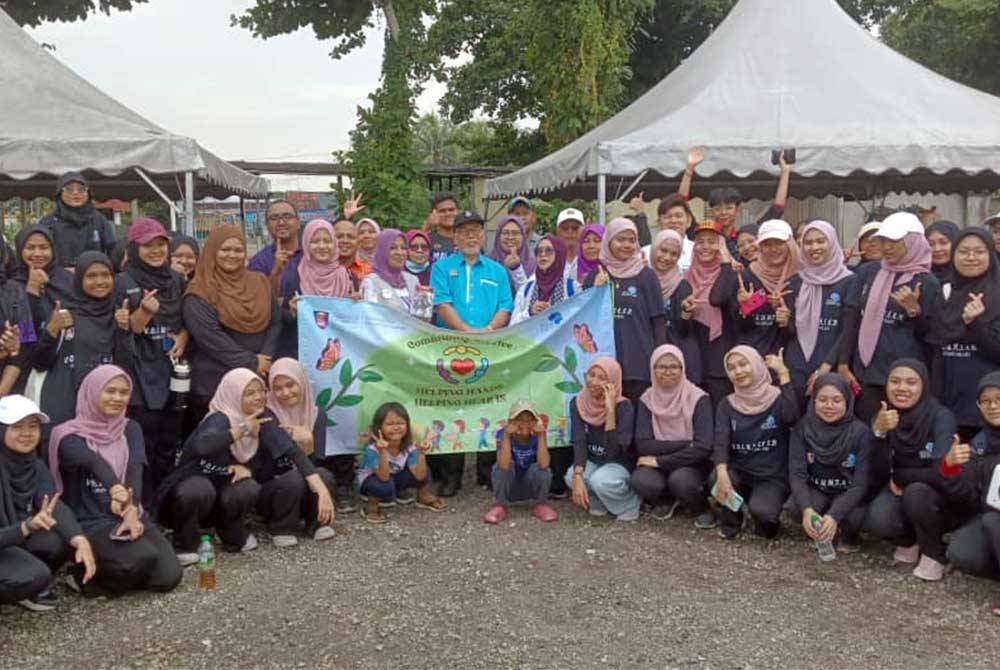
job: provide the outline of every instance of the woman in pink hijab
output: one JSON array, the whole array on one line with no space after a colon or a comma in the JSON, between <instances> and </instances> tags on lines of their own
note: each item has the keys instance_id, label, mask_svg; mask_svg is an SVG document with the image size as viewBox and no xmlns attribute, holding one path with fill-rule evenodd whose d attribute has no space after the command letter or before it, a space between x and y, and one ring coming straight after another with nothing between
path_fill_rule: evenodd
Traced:
<instances>
[{"instance_id":1,"label":"woman in pink hijab","mask_svg":"<svg viewBox=\"0 0 1000 670\"><path fill-rule=\"evenodd\" d=\"M725 539L734 539L740 532L745 506L753 519L755 533L770 540L777 536L782 506L789 495L788 466L789 432L799 418L800 410L788 368L784 364L782 353L767 356L766 362L756 350L741 344L733 348L725 357L726 370L735 391L719 404L716 412L713 461L716 466L712 494L719 504L719 535ZM771 371L776 374L781 387L773 385Z\"/></svg>"},{"instance_id":2,"label":"woman in pink hijab","mask_svg":"<svg viewBox=\"0 0 1000 670\"><path fill-rule=\"evenodd\" d=\"M879 263L868 263L857 271L855 289L849 295L843 329L845 333L858 333L857 338L843 337L838 354L838 372L860 396L855 406L859 417L867 423L874 417L884 397L884 389L889 369L898 358L914 358L926 364L925 340L932 325L934 313L941 301L940 284L931 271L932 253L920 221L915 215L907 212L897 212L884 219L875 235L881 243L882 259Z\"/></svg>"},{"instance_id":3,"label":"woman in pink hijab","mask_svg":"<svg viewBox=\"0 0 1000 670\"><path fill-rule=\"evenodd\" d=\"M697 517L696 526L709 527L715 524L709 514L704 490L704 482L711 469L712 442L714 429L712 404L709 395L687 379L684 357L680 349L672 345L662 345L655 350L649 362L653 384L642 395L636 409L635 445L639 458L631 477L631 485L641 499L652 506L652 515L659 519L670 519L679 503L689 513Z\"/></svg>"},{"instance_id":4,"label":"woman in pink hijab","mask_svg":"<svg viewBox=\"0 0 1000 670\"><path fill-rule=\"evenodd\" d=\"M656 274L646 265L642 256L635 224L627 218L616 218L610 222L601 243L600 260L601 265L584 280L584 289L610 282L614 312L614 325L616 356L622 368L624 396L634 403L650 384L648 360L655 347L666 343L666 322L660 284Z\"/></svg>"},{"instance_id":5,"label":"woman in pink hijab","mask_svg":"<svg viewBox=\"0 0 1000 670\"><path fill-rule=\"evenodd\" d=\"M55 428L50 437L48 459L56 487L66 505L73 511L91 544L97 565L96 577L84 584L77 566L71 568L70 575L78 589L87 596L116 595L139 589L170 591L181 581L182 570L169 544L142 507L142 490L146 460L142 428L125 416L132 392L132 382L125 371L115 365L100 365L85 376L77 393L76 416Z\"/></svg>"}]
</instances>

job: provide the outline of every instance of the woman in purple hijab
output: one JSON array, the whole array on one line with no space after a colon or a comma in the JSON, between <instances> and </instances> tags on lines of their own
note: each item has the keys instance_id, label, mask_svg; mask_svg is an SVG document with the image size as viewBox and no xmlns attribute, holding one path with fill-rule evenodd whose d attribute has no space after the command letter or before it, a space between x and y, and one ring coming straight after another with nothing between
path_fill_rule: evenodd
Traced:
<instances>
[{"instance_id":1,"label":"woman in purple hijab","mask_svg":"<svg viewBox=\"0 0 1000 670\"><path fill-rule=\"evenodd\" d=\"M489 257L504 266L508 271L511 281L512 293L517 293L526 283L535 270L535 262L526 239L524 224L520 216L508 215L502 219L496 233Z\"/></svg>"},{"instance_id":2,"label":"woman in purple hijab","mask_svg":"<svg viewBox=\"0 0 1000 670\"><path fill-rule=\"evenodd\" d=\"M575 294L578 288L576 281L570 277L565 277L567 250L564 242L554 235L546 235L536 246L534 254L536 263L535 273L517 293L515 297L515 304L509 325L513 325L541 313Z\"/></svg>"},{"instance_id":3,"label":"woman in purple hijab","mask_svg":"<svg viewBox=\"0 0 1000 670\"><path fill-rule=\"evenodd\" d=\"M584 227L579 237L579 245L576 260L576 279L578 283L582 283L587 276L600 265L599 256L601 245L605 232L605 228L602 224L592 223Z\"/></svg>"},{"instance_id":4,"label":"woman in purple hijab","mask_svg":"<svg viewBox=\"0 0 1000 670\"><path fill-rule=\"evenodd\" d=\"M414 274L404 271L408 255L407 243L404 233L396 229L384 229L377 236L373 259L373 270L361 283L360 288L365 301L381 304L420 317L414 310L415 299L417 295L418 280Z\"/></svg>"}]
</instances>

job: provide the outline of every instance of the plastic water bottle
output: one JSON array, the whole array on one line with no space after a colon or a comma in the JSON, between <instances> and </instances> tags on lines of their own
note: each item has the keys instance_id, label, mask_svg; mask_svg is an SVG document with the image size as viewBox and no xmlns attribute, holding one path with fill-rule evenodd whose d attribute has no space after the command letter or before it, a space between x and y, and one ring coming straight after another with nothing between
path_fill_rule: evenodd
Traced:
<instances>
[{"instance_id":1,"label":"plastic water bottle","mask_svg":"<svg viewBox=\"0 0 1000 670\"><path fill-rule=\"evenodd\" d=\"M837 557L836 551L831 541L822 541L816 540L815 544L820 560L824 562L834 561ZM823 524L822 518L817 514L813 514L810 519L815 531L821 531Z\"/></svg>"},{"instance_id":2,"label":"plastic water bottle","mask_svg":"<svg viewBox=\"0 0 1000 670\"><path fill-rule=\"evenodd\" d=\"M199 590L203 592L214 591L216 587L215 555L213 546L209 535L202 535L198 553Z\"/></svg>"}]
</instances>

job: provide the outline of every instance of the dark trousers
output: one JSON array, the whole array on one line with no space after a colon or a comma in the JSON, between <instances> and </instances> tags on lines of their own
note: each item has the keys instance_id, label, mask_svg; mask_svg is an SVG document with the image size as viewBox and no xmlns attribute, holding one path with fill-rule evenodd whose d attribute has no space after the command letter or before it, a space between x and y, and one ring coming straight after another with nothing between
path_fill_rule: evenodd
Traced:
<instances>
[{"instance_id":1,"label":"dark trousers","mask_svg":"<svg viewBox=\"0 0 1000 670\"><path fill-rule=\"evenodd\" d=\"M26 549L18 546L10 546L0 550L0 604L9 604L33 597L48 588L52 573L46 563L35 556Z\"/></svg>"},{"instance_id":2,"label":"dark trousers","mask_svg":"<svg viewBox=\"0 0 1000 670\"><path fill-rule=\"evenodd\" d=\"M868 506L862 503L852 509L845 518L838 522L838 530L841 535L853 538L860 532L864 524ZM823 515L827 513L835 500L836 496L826 494L810 486L809 491L810 498L809 506L819 514ZM793 498L792 511L796 522L800 524L803 510L795 503Z\"/></svg>"},{"instance_id":3,"label":"dark trousers","mask_svg":"<svg viewBox=\"0 0 1000 670\"><path fill-rule=\"evenodd\" d=\"M83 586L84 595L119 595L137 589L145 589L155 591L168 591L177 586L183 575L182 569L171 546L153 523L144 520L144 534L136 541L116 541L109 539L116 526L113 522L87 534L96 559L97 573L91 582ZM82 574L83 566L75 565L69 569L79 578Z\"/></svg>"},{"instance_id":4,"label":"dark trousers","mask_svg":"<svg viewBox=\"0 0 1000 670\"><path fill-rule=\"evenodd\" d=\"M245 518L253 510L261 487L252 477L233 484L229 478L218 478L214 481L202 475L194 475L179 482L167 496L162 520L174 531L174 545L179 552L195 552L199 543L199 529L208 526L214 526L220 538L227 547L237 549L242 547L249 534L245 525Z\"/></svg>"},{"instance_id":5,"label":"dark trousers","mask_svg":"<svg viewBox=\"0 0 1000 670\"><path fill-rule=\"evenodd\" d=\"M381 480L374 474L367 477L362 483L360 488L361 494L385 502L394 502L399 492L409 489L419 489L430 482L430 474L423 479L418 480L406 466L402 469L387 480Z\"/></svg>"},{"instance_id":6,"label":"dark trousers","mask_svg":"<svg viewBox=\"0 0 1000 670\"><path fill-rule=\"evenodd\" d=\"M140 425L142 429L148 466L144 471L143 492L143 507L149 511L154 511L155 503L155 494L161 483L174 469L181 444L180 440L182 415L170 409L150 410L140 406L131 406L127 414Z\"/></svg>"},{"instance_id":7,"label":"dark trousers","mask_svg":"<svg viewBox=\"0 0 1000 670\"><path fill-rule=\"evenodd\" d=\"M917 482L904 486L903 496L895 496L888 488L879 493L869 507L865 522L865 528L870 534L899 546L910 546L915 543L919 545L921 553L941 563L947 562L947 548L942 539L943 534L959 526L969 516L960 509L949 504L942 494L929 485L922 482Z\"/></svg>"},{"instance_id":8,"label":"dark trousers","mask_svg":"<svg viewBox=\"0 0 1000 670\"><path fill-rule=\"evenodd\" d=\"M442 487L450 486L460 490L465 464L465 453L455 453L453 454L436 454L427 456L427 463L434 480L439 482Z\"/></svg>"},{"instance_id":9,"label":"dark trousers","mask_svg":"<svg viewBox=\"0 0 1000 670\"><path fill-rule=\"evenodd\" d=\"M968 574L995 579L1000 578L1000 512L989 511L977 516L957 530L953 535L947 551L947 559L957 569Z\"/></svg>"},{"instance_id":10,"label":"dark trousers","mask_svg":"<svg viewBox=\"0 0 1000 670\"><path fill-rule=\"evenodd\" d=\"M255 507L258 513L268 523L268 531L273 534L292 534L298 529L303 507L303 500L306 496L307 486L299 470L292 469L261 484Z\"/></svg>"},{"instance_id":11,"label":"dark trousers","mask_svg":"<svg viewBox=\"0 0 1000 670\"><path fill-rule=\"evenodd\" d=\"M322 458L319 462L327 473L332 476L333 485L332 494L337 498L350 498L353 489L356 476L356 456L352 454L341 454Z\"/></svg>"},{"instance_id":12,"label":"dark trousers","mask_svg":"<svg viewBox=\"0 0 1000 670\"><path fill-rule=\"evenodd\" d=\"M69 559L72 549L68 542L54 530L33 532L24 542L24 548L48 566L51 571L55 572Z\"/></svg>"},{"instance_id":13,"label":"dark trousers","mask_svg":"<svg viewBox=\"0 0 1000 670\"><path fill-rule=\"evenodd\" d=\"M870 425L880 408L881 402L885 400L885 385L879 385L861 384L861 392L856 399L855 409L855 413L866 425Z\"/></svg>"},{"instance_id":14,"label":"dark trousers","mask_svg":"<svg viewBox=\"0 0 1000 670\"><path fill-rule=\"evenodd\" d=\"M547 501L551 485L552 473L548 468L543 469L538 467L537 463L532 463L527 470L520 470L513 464L506 470L500 468L499 464L494 465L491 473L492 487L494 495L494 503L506 507L512 502L528 500L536 505Z\"/></svg>"},{"instance_id":15,"label":"dark trousers","mask_svg":"<svg viewBox=\"0 0 1000 670\"><path fill-rule=\"evenodd\" d=\"M789 494L789 488L787 482L780 480L756 479L751 475L741 472L730 467L728 471L733 488L742 496L754 522L754 533L769 539L776 537L779 529L779 520L783 505ZM728 534L734 534L739 531L742 520L742 514L720 506L719 511L719 528Z\"/></svg>"},{"instance_id":16,"label":"dark trousers","mask_svg":"<svg viewBox=\"0 0 1000 670\"><path fill-rule=\"evenodd\" d=\"M208 413L208 406L211 398L199 396L189 395L189 403L187 411L184 414L182 422L182 435L186 437L192 434L197 427Z\"/></svg>"},{"instance_id":17,"label":"dark trousers","mask_svg":"<svg viewBox=\"0 0 1000 670\"><path fill-rule=\"evenodd\" d=\"M701 386L709 395L713 406L716 407L725 397L733 392L733 388L731 383L727 378L705 377Z\"/></svg>"},{"instance_id":18,"label":"dark trousers","mask_svg":"<svg viewBox=\"0 0 1000 670\"><path fill-rule=\"evenodd\" d=\"M552 472L552 476L551 493L557 495L567 494L568 490L565 481L565 474L572 465L574 456L572 446L568 446L557 448L550 448L550 468Z\"/></svg>"},{"instance_id":19,"label":"dark trousers","mask_svg":"<svg viewBox=\"0 0 1000 670\"><path fill-rule=\"evenodd\" d=\"M631 486L643 501L655 505L672 498L680 502L686 511L693 514L700 514L708 510L708 505L705 487L705 482L710 466L706 462L704 465L680 467L672 471L667 471L657 468L642 466L635 469L631 475Z\"/></svg>"},{"instance_id":20,"label":"dark trousers","mask_svg":"<svg viewBox=\"0 0 1000 670\"><path fill-rule=\"evenodd\" d=\"M622 395L628 399L632 404L633 408L637 407L641 396L650 386L650 381L634 380L623 380Z\"/></svg>"},{"instance_id":21,"label":"dark trousers","mask_svg":"<svg viewBox=\"0 0 1000 670\"><path fill-rule=\"evenodd\" d=\"M306 530L310 532L314 531L317 526L318 508L318 497L308 486L308 484L303 484L305 488L303 494L300 509L300 518L304 521ZM316 474L319 475L331 497L335 497L335 483L334 476L326 469L322 467L316 467Z\"/></svg>"}]
</instances>

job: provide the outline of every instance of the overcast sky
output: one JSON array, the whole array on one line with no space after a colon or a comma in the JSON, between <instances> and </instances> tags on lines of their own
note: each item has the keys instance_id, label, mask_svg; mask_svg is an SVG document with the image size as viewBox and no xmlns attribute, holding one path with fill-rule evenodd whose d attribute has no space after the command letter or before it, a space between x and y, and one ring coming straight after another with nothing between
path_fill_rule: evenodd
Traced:
<instances>
[{"instance_id":1,"label":"overcast sky","mask_svg":"<svg viewBox=\"0 0 1000 670\"><path fill-rule=\"evenodd\" d=\"M382 50L382 29L372 30L366 46L338 61L328 57L334 41L318 42L310 29L264 41L239 28L230 27L229 17L252 5L249 0L151 0L126 13L96 14L84 22L47 24L29 31L36 40L56 45L55 57L109 95L173 133L194 137L207 148L226 159L293 160L328 160L331 151L349 147L349 133L356 123L356 109L378 85ZM433 110L443 88L432 84L417 102L421 112Z\"/></svg>"}]
</instances>

